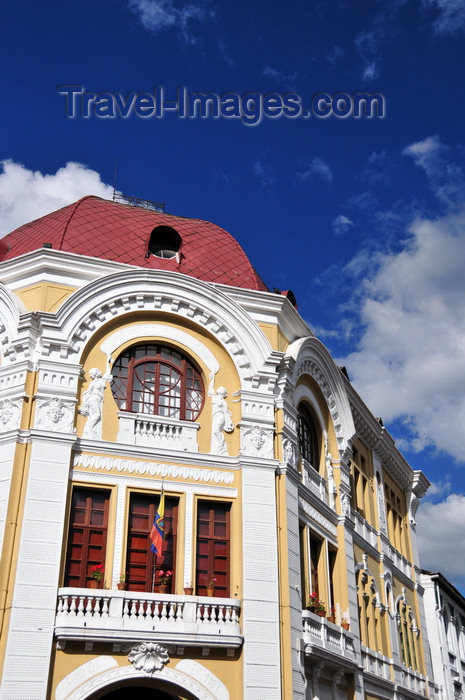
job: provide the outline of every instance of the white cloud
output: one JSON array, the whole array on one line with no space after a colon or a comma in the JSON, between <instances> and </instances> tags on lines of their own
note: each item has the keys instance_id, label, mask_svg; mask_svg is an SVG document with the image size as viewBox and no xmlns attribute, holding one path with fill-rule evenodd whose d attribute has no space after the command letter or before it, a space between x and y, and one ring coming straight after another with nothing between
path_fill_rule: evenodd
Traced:
<instances>
[{"instance_id":1,"label":"white cloud","mask_svg":"<svg viewBox=\"0 0 465 700\"><path fill-rule=\"evenodd\" d=\"M330 166L318 157L315 157L309 164L305 171L300 172L296 174L296 179L299 181L304 181L311 180L315 178L320 178L327 183L325 184L331 185L333 177Z\"/></svg>"},{"instance_id":2,"label":"white cloud","mask_svg":"<svg viewBox=\"0 0 465 700\"><path fill-rule=\"evenodd\" d=\"M79 163L69 162L54 174L45 174L27 169L21 164L8 159L0 162L2 169L0 173L0 238L21 225L69 204L86 195L92 194L107 199L112 199L113 188L103 183L98 173Z\"/></svg>"},{"instance_id":3,"label":"white cloud","mask_svg":"<svg viewBox=\"0 0 465 700\"><path fill-rule=\"evenodd\" d=\"M344 215L338 215L333 221L333 230L336 235L342 235L346 233L353 225L353 221Z\"/></svg>"},{"instance_id":4,"label":"white cloud","mask_svg":"<svg viewBox=\"0 0 465 700\"><path fill-rule=\"evenodd\" d=\"M423 167L431 188L438 200L449 207L462 204L465 199L465 176L463 166L451 160L451 148L441 142L439 136L436 135L410 145L403 150L403 154L412 157L416 165Z\"/></svg>"},{"instance_id":5,"label":"white cloud","mask_svg":"<svg viewBox=\"0 0 465 700\"><path fill-rule=\"evenodd\" d=\"M401 418L413 432L414 438L410 447L418 451L430 445L453 456L459 461L464 461L463 438L465 425L465 207L458 213L433 220L417 219L411 226L409 236L401 252L377 257L370 271L365 254L359 266L357 257L351 262L348 274L364 272L368 277L362 285L359 300L363 329L358 349L339 361L347 367L354 384L375 414L382 416L386 423Z\"/></svg>"},{"instance_id":6,"label":"white cloud","mask_svg":"<svg viewBox=\"0 0 465 700\"><path fill-rule=\"evenodd\" d=\"M438 10L438 18L433 22L433 27L438 34L455 34L465 30L465 5L463 0L423 0L423 5L428 8L433 8Z\"/></svg>"},{"instance_id":7,"label":"white cloud","mask_svg":"<svg viewBox=\"0 0 465 700\"><path fill-rule=\"evenodd\" d=\"M465 496L461 494L451 494L445 500L435 504L429 502L421 503L416 516L417 524L417 537L421 567L434 572L439 571L457 587L465 585L465 574L463 564L465 560Z\"/></svg>"},{"instance_id":8,"label":"white cloud","mask_svg":"<svg viewBox=\"0 0 465 700\"><path fill-rule=\"evenodd\" d=\"M186 40L191 43L195 43L195 39L191 31L190 27L193 22L202 22L215 14L207 8L208 2L196 2L180 3L178 7L174 4L174 0L129 0L128 6L139 18L143 26L148 30L155 34L174 28L178 28Z\"/></svg>"}]
</instances>

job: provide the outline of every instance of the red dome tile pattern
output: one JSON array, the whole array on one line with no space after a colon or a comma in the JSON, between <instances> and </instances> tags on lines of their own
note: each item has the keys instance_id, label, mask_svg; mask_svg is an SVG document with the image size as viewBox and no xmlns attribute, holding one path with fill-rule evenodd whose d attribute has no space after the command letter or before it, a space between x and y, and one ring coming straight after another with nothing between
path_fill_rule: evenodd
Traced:
<instances>
[{"instance_id":1,"label":"red dome tile pattern","mask_svg":"<svg viewBox=\"0 0 465 700\"><path fill-rule=\"evenodd\" d=\"M0 240L0 260L8 260L50 244L53 249L134 265L142 268L168 270L183 273L201 280L256 290L268 291L266 286L254 269L242 248L227 231L209 222L151 211L106 200L93 196L87 196L77 202L22 226ZM151 233L156 226L168 226L176 230L181 238L180 260L159 258L153 255L146 257Z\"/></svg>"}]
</instances>

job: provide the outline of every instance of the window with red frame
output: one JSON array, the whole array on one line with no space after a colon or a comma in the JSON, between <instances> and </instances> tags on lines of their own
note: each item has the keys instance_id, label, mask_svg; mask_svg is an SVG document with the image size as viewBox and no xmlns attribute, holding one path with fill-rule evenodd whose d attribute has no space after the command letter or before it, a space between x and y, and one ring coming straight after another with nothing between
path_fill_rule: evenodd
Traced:
<instances>
[{"instance_id":1,"label":"window with red frame","mask_svg":"<svg viewBox=\"0 0 465 700\"><path fill-rule=\"evenodd\" d=\"M138 413L143 413L191 421L196 420L203 406L204 398L204 388L200 373L184 355L171 348L156 344L141 344L127 349L116 360L112 369L113 380L111 385L114 398L121 410Z\"/></svg>"},{"instance_id":2,"label":"window with red frame","mask_svg":"<svg viewBox=\"0 0 465 700\"><path fill-rule=\"evenodd\" d=\"M158 584L160 570L172 572L168 592L174 591L176 563L176 554L178 499L165 496L165 536L161 555L154 555L151 549L150 534L159 502L160 495L133 493L130 498L129 521L126 568L128 590L152 592Z\"/></svg>"},{"instance_id":3,"label":"window with red frame","mask_svg":"<svg viewBox=\"0 0 465 700\"><path fill-rule=\"evenodd\" d=\"M214 595L220 597L229 597L230 571L230 503L199 500L197 511L197 543L196 590L199 595L205 595L208 584L214 582Z\"/></svg>"},{"instance_id":4,"label":"window with red frame","mask_svg":"<svg viewBox=\"0 0 465 700\"><path fill-rule=\"evenodd\" d=\"M68 542L65 570L65 578L64 585L68 587L87 587L90 580L91 569L97 565L104 565L105 561L108 523L108 516L110 491L74 487L72 496Z\"/></svg>"}]
</instances>

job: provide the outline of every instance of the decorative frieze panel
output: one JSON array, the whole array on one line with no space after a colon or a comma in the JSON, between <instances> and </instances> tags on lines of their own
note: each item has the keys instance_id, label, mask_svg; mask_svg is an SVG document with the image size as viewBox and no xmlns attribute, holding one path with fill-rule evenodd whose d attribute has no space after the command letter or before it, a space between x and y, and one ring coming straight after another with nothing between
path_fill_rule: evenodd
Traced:
<instances>
[{"instance_id":1,"label":"decorative frieze panel","mask_svg":"<svg viewBox=\"0 0 465 700\"><path fill-rule=\"evenodd\" d=\"M0 394L3 398L17 396L19 392L24 392L28 363L23 362L17 364L5 366L0 368Z\"/></svg>"},{"instance_id":2,"label":"decorative frieze panel","mask_svg":"<svg viewBox=\"0 0 465 700\"><path fill-rule=\"evenodd\" d=\"M19 427L22 399L11 400L7 398L3 400L0 400L0 434L14 429L18 429Z\"/></svg>"},{"instance_id":3,"label":"decorative frieze panel","mask_svg":"<svg viewBox=\"0 0 465 700\"><path fill-rule=\"evenodd\" d=\"M271 459L274 457L273 450L273 430L266 430L258 426L241 426L241 454L249 456L260 457Z\"/></svg>"},{"instance_id":4,"label":"decorative frieze panel","mask_svg":"<svg viewBox=\"0 0 465 700\"><path fill-rule=\"evenodd\" d=\"M73 432L74 428L74 416L75 406L74 402L67 402L57 397L44 399L36 398L35 427L45 430L50 430L56 432Z\"/></svg>"},{"instance_id":5,"label":"decorative frieze panel","mask_svg":"<svg viewBox=\"0 0 465 700\"><path fill-rule=\"evenodd\" d=\"M319 511L302 498L299 498L299 507L303 512L306 515L312 520L318 524L323 529L335 538L336 538L337 534L337 529L335 525Z\"/></svg>"},{"instance_id":6,"label":"decorative frieze panel","mask_svg":"<svg viewBox=\"0 0 465 700\"><path fill-rule=\"evenodd\" d=\"M38 390L40 393L51 394L55 396L59 395L68 397L71 396L75 398L81 369L80 365L72 365L61 363L49 362L40 358L37 364L38 376Z\"/></svg>"},{"instance_id":7,"label":"decorative frieze panel","mask_svg":"<svg viewBox=\"0 0 465 700\"><path fill-rule=\"evenodd\" d=\"M114 457L83 454L77 454L74 458L73 467L92 470L116 471L145 477L150 476L161 478L179 478L185 480L218 484L232 484L235 476L232 472L167 464Z\"/></svg>"}]
</instances>

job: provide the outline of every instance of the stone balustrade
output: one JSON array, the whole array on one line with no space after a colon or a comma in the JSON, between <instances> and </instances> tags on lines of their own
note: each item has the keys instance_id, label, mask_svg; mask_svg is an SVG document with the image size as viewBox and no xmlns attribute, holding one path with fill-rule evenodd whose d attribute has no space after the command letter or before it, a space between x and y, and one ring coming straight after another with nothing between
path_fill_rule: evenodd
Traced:
<instances>
[{"instance_id":1,"label":"stone balustrade","mask_svg":"<svg viewBox=\"0 0 465 700\"><path fill-rule=\"evenodd\" d=\"M197 435L199 424L188 421L147 414L118 411L119 429L117 439L119 443L194 452L198 452Z\"/></svg>"},{"instance_id":2,"label":"stone balustrade","mask_svg":"<svg viewBox=\"0 0 465 700\"><path fill-rule=\"evenodd\" d=\"M240 603L237 599L193 596L181 596L166 594L73 588L59 588L55 627L55 636L62 641L69 639L92 641L102 641L106 639L118 641L156 638L160 642L171 643L182 646L211 646L237 648L242 644L240 625Z\"/></svg>"},{"instance_id":3,"label":"stone balustrade","mask_svg":"<svg viewBox=\"0 0 465 700\"><path fill-rule=\"evenodd\" d=\"M317 648L331 652L353 662L356 660L356 653L353 635L347 630L335 624L331 623L324 617L320 617L313 613L308 611L303 611L303 638L304 644L312 648Z\"/></svg>"}]
</instances>

